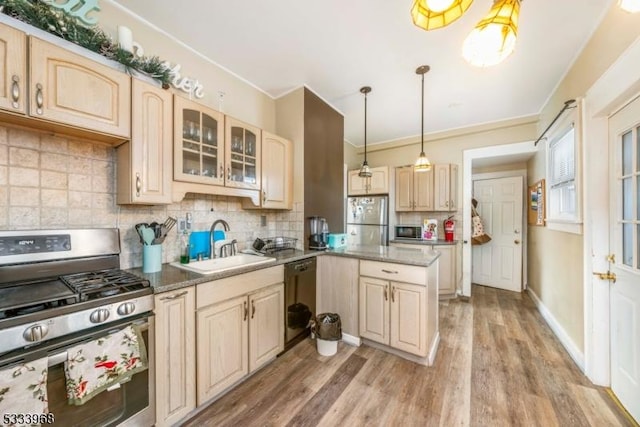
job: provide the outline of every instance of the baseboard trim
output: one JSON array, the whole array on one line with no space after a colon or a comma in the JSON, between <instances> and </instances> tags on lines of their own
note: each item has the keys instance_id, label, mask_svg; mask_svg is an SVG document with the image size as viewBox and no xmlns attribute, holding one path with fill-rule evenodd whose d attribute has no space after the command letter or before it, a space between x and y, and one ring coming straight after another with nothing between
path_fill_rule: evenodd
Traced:
<instances>
[{"instance_id":1,"label":"baseboard trim","mask_svg":"<svg viewBox=\"0 0 640 427\"><path fill-rule=\"evenodd\" d=\"M360 346L362 342L360 337L356 337L348 334L342 333L342 341L347 344L350 345L358 347Z\"/></svg>"},{"instance_id":2,"label":"baseboard trim","mask_svg":"<svg viewBox=\"0 0 640 427\"><path fill-rule=\"evenodd\" d=\"M585 367L584 354L575 344L564 329L553 315L534 292L530 286L527 290L527 292L531 297L543 318L581 371L581 372L585 373Z\"/></svg>"}]
</instances>

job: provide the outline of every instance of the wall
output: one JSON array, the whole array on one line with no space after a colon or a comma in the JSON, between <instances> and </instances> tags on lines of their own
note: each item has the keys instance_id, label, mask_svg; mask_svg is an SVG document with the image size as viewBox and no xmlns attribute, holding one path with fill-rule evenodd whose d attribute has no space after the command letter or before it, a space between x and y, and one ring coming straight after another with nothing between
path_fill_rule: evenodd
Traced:
<instances>
[{"instance_id":1,"label":"wall","mask_svg":"<svg viewBox=\"0 0 640 427\"><path fill-rule=\"evenodd\" d=\"M540 298L542 302L580 351L584 351L583 256L584 239L582 235L554 231L544 227L530 227L528 232L529 242L528 261L529 265L529 286ZM541 134L562 107L564 101L585 95L588 89L609 67L640 35L640 14L630 14L620 10L616 3L612 5L598 27L541 112L541 119L538 129ZM528 164L528 177L529 185L545 177L546 147L544 143L539 144L540 149L536 155ZM589 150L589 146L585 146L583 150ZM587 187L582 191L590 191Z\"/></svg>"},{"instance_id":2,"label":"wall","mask_svg":"<svg viewBox=\"0 0 640 427\"><path fill-rule=\"evenodd\" d=\"M534 140L537 132L536 118L529 117L469 128L425 135L425 151L432 164L443 163L459 164L458 177L458 206L462 206L462 162L463 150L495 145ZM371 167L386 165L390 166L390 174L394 177L394 167L404 165L413 164L420 152L420 136L399 141L368 145L368 161ZM401 224L421 224L424 218L434 218L441 221L453 214L456 225L454 238L459 241L462 230L462 209L454 213L432 212L390 214L391 222ZM350 169L358 168L363 156L360 146L355 168L350 165ZM438 235L443 238L443 231L441 226ZM345 152L353 148L345 147Z\"/></svg>"},{"instance_id":3,"label":"wall","mask_svg":"<svg viewBox=\"0 0 640 427\"><path fill-rule=\"evenodd\" d=\"M275 101L268 95L215 63L215 58L205 58L185 45L163 33L163 31L151 26L143 19L130 13L112 0L104 0L100 2L101 11L95 14L99 21L98 26L117 41L117 26L122 25L129 27L132 31L134 40L142 45L146 56L157 56L164 60L169 61L172 65L181 64L181 75L199 80L204 86L205 97L197 101L214 109L271 132L275 133ZM223 102L220 102L219 92L224 92ZM179 92L181 96L188 97L187 93ZM198 13L192 10L184 13Z\"/></svg>"}]
</instances>

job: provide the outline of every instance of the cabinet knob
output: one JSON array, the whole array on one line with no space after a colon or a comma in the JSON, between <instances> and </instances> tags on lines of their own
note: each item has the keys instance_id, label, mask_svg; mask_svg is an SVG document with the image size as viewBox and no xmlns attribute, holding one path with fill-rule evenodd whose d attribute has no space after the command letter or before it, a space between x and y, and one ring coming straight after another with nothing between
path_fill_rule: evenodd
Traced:
<instances>
[{"instance_id":1,"label":"cabinet knob","mask_svg":"<svg viewBox=\"0 0 640 427\"><path fill-rule=\"evenodd\" d=\"M251 314L251 319L253 319L255 314L256 309L255 308L255 304L254 300L251 300L252 313Z\"/></svg>"},{"instance_id":2,"label":"cabinet knob","mask_svg":"<svg viewBox=\"0 0 640 427\"><path fill-rule=\"evenodd\" d=\"M140 197L141 190L142 186L140 175L139 173L136 173L136 196L139 197Z\"/></svg>"},{"instance_id":3,"label":"cabinet knob","mask_svg":"<svg viewBox=\"0 0 640 427\"><path fill-rule=\"evenodd\" d=\"M248 306L246 301L245 300L243 304L244 306L244 321L246 321L248 317Z\"/></svg>"},{"instance_id":4,"label":"cabinet knob","mask_svg":"<svg viewBox=\"0 0 640 427\"><path fill-rule=\"evenodd\" d=\"M19 76L13 74L12 79L11 95L12 99L12 107L16 109L20 108L19 107L20 89L19 83L20 81Z\"/></svg>"},{"instance_id":5,"label":"cabinet knob","mask_svg":"<svg viewBox=\"0 0 640 427\"><path fill-rule=\"evenodd\" d=\"M391 301L394 302L395 302L395 286L392 286L391 291Z\"/></svg>"},{"instance_id":6,"label":"cabinet knob","mask_svg":"<svg viewBox=\"0 0 640 427\"><path fill-rule=\"evenodd\" d=\"M388 301L388 292L387 294L388 289L388 285L385 285L384 288L384 300L387 301Z\"/></svg>"},{"instance_id":7,"label":"cabinet knob","mask_svg":"<svg viewBox=\"0 0 640 427\"><path fill-rule=\"evenodd\" d=\"M36 112L37 114L42 115L43 113L43 107L44 101L43 92L43 88L42 84L38 83L36 86L36 92L35 96L36 106L37 107Z\"/></svg>"}]
</instances>

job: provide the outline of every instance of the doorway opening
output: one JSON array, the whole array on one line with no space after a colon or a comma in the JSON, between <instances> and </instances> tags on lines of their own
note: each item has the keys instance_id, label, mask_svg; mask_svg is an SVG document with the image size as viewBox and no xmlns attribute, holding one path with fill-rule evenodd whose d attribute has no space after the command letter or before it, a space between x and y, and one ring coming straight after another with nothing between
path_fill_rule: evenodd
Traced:
<instances>
[{"instance_id":1,"label":"doorway opening","mask_svg":"<svg viewBox=\"0 0 640 427\"><path fill-rule=\"evenodd\" d=\"M527 183L526 164L529 159L534 156L537 150L532 141L485 147L463 151L463 180L462 184L463 228L462 232L463 240L462 265L462 296L471 297L472 267L471 223L473 184L474 178L491 179L512 176L521 176L523 184L523 194L525 194L524 187ZM523 283L526 287L526 223L523 223L521 230L522 239L521 244L523 248L523 262L522 275L525 279Z\"/></svg>"}]
</instances>

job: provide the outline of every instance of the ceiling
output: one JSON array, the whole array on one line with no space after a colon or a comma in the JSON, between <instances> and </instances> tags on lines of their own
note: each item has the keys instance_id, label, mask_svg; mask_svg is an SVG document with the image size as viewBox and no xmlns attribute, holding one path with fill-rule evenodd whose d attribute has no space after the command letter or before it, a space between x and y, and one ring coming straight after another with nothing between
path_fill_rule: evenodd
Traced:
<instances>
[{"instance_id":1,"label":"ceiling","mask_svg":"<svg viewBox=\"0 0 640 427\"><path fill-rule=\"evenodd\" d=\"M414 72L419 65L428 64L432 70L425 75L425 134L538 114L604 15L613 0L527 0L522 2L518 38L515 52L501 64L488 68L476 68L466 63L461 56L461 47L464 39L491 6L492 0L475 0L465 15L448 27L428 32L414 26L409 13L413 0L326 0L322 1L276 0L231 1L225 0L192 0L186 10L179 11L174 0L114 0L123 6L275 98L304 84L345 115L345 139L356 146L364 145L364 100L359 88L368 84L373 90L368 96L367 143L378 143L420 135L420 77Z\"/></svg>"}]
</instances>

